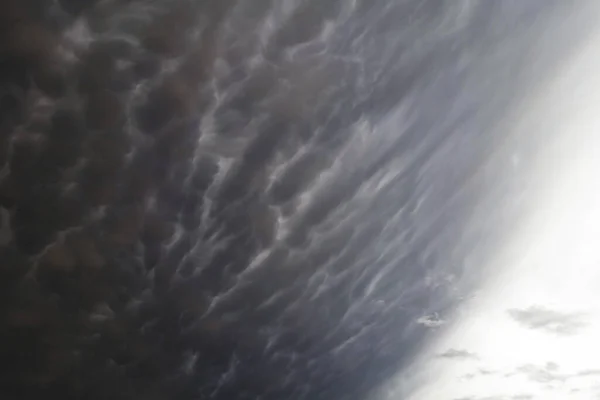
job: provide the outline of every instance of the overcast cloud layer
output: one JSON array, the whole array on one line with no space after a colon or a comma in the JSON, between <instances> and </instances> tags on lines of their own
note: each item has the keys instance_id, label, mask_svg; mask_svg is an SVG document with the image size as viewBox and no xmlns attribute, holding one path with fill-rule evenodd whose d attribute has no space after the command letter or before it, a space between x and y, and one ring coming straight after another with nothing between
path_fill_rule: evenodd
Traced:
<instances>
[{"instance_id":1,"label":"overcast cloud layer","mask_svg":"<svg viewBox=\"0 0 600 400\"><path fill-rule=\"evenodd\" d=\"M512 255L531 243L508 241L518 224L529 234L540 226L528 223L537 191L523 191L541 165L552 164L566 182L594 165L553 163L536 155L560 147L593 160L594 154L579 151L585 134L564 148L560 133L541 123L519 128L536 96L580 51L597 17L595 2L431 0L64 1L30 2L5 1L1 6L0 158L1 276L0 397L8 399L50 398L81 399L353 399L528 400L548 391L577 399L598 390L590 385L600 367L580 360L540 356L547 347L573 344L596 327L594 312L582 299L557 304L522 295L540 275ZM520 332L539 336L537 353L516 350ZM540 242L555 248L563 238L554 229ZM561 281L554 275L540 291L554 292ZM560 126L563 106L549 109ZM512 339L492 351L497 335ZM586 268L590 280L573 282L569 289L598 278ZM568 212L559 222L574 230ZM508 387L501 382L515 379L525 383ZM524 284L513 286L516 269ZM547 215L562 203L553 202Z\"/></svg>"}]
</instances>

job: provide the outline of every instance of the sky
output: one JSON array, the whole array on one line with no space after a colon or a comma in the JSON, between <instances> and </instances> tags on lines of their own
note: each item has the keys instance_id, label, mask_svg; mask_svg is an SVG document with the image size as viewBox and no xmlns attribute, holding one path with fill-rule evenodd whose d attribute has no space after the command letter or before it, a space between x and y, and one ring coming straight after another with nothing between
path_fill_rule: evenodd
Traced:
<instances>
[{"instance_id":1,"label":"sky","mask_svg":"<svg viewBox=\"0 0 600 400\"><path fill-rule=\"evenodd\" d=\"M521 195L528 206L528 212L512 224L505 238L497 243L489 259L481 284L469 299L443 318L436 315L422 316L417 321L438 333L420 354L411 369L410 377L400 376L388 388L387 396L391 399L426 400L430 399L467 400L579 400L600 399L600 249L600 186L596 184L600 170L600 118L597 112L600 106L600 80L595 72L600 66L600 36L596 33L543 84L536 94L526 100L526 111L511 125L516 135L542 130L534 159L530 161ZM512 167L516 168L521 161L515 154Z\"/></svg>"},{"instance_id":2,"label":"sky","mask_svg":"<svg viewBox=\"0 0 600 400\"><path fill-rule=\"evenodd\" d=\"M594 184L600 168L598 35L588 31L598 21L598 1L525 0L230 0L26 1L0 1L1 40L0 91L0 291L5 301L0 302L0 398L281 400L365 400L381 393L385 400L588 400L598 396L600 316L599 274L600 191Z\"/></svg>"}]
</instances>

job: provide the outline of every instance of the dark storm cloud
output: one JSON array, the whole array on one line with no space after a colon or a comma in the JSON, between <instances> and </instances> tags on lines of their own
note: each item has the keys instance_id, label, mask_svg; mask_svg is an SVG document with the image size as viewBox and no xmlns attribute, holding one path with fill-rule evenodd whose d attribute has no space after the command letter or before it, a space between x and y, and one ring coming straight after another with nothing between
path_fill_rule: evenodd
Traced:
<instances>
[{"instance_id":1,"label":"dark storm cloud","mask_svg":"<svg viewBox=\"0 0 600 400\"><path fill-rule=\"evenodd\" d=\"M470 360L478 359L478 356L474 353L465 350L459 349L450 349L445 352L437 355L438 358L447 359Z\"/></svg>"},{"instance_id":2,"label":"dark storm cloud","mask_svg":"<svg viewBox=\"0 0 600 400\"><path fill-rule=\"evenodd\" d=\"M12 233L10 229L10 215L8 211L4 208L0 206L0 246L7 245L10 241L12 237Z\"/></svg>"},{"instance_id":3,"label":"dark storm cloud","mask_svg":"<svg viewBox=\"0 0 600 400\"><path fill-rule=\"evenodd\" d=\"M2 321L17 332L0 339L0 360L7 374L1 378L0 398L171 399L362 399L383 381L411 363L435 327L444 324L436 315L458 304L456 270L467 250L474 265L473 247L482 247L480 228L462 229L482 188L471 181L497 141L484 134L490 122L504 114L526 76L517 73L534 40L529 22L549 1L538 0L534 10L489 2L422 0L189 1L185 0L57 1L62 7L32 16L25 4L52 2L0 1L2 72L0 85L12 87L0 100L0 204L10 210L10 238L0 233L8 248L1 250ZM499 179L489 179L501 193L504 188ZM462 353L447 353L447 358L465 357Z\"/></svg>"},{"instance_id":4,"label":"dark storm cloud","mask_svg":"<svg viewBox=\"0 0 600 400\"><path fill-rule=\"evenodd\" d=\"M569 313L561 312L538 306L532 306L525 309L511 309L507 311L511 318L521 325L529 329L538 330L554 334L568 336L576 334L586 327L585 314L581 313Z\"/></svg>"},{"instance_id":5,"label":"dark storm cloud","mask_svg":"<svg viewBox=\"0 0 600 400\"><path fill-rule=\"evenodd\" d=\"M474 191L464 187L489 141L472 126L486 123L469 105L480 88L470 72L484 65L463 65L463 59L482 60L473 55L498 33L484 21L513 20L500 11L466 2L362 0L257 1L169 1L87 2L82 7L63 7L60 27L50 30L42 19L19 25L29 17L17 0L2 2L0 18L9 18L0 46L16 37L19 46L9 71L23 83L8 104L19 109L21 96L42 109L27 129L9 127L0 139L1 182L0 203L11 209L9 254L26 265L14 263L16 272L2 269L1 284L19 289L9 294L11 305L22 297L32 298L30 310L7 313L18 323L36 324L51 331L0 343L17 389L36 381L49 397L118 398L126 390L128 398L209 398L214 399L359 398L411 360L438 319L414 320L455 304L449 281L430 272L459 254L453 244ZM62 352L49 345L29 360L19 356L49 338L57 338ZM26 291L18 274L28 272L34 257L37 262ZM497 90L488 108L496 114L504 99ZM21 69L23 51L32 65ZM506 82L514 82L514 74L503 71ZM56 323L36 323L46 317ZM438 198L453 199L440 206Z\"/></svg>"}]
</instances>

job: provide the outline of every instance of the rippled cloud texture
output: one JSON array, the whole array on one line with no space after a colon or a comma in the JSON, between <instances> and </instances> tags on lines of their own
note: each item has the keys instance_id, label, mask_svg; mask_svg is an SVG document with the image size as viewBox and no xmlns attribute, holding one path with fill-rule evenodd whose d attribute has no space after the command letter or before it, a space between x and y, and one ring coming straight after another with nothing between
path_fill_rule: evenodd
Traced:
<instances>
[{"instance_id":1,"label":"rippled cloud texture","mask_svg":"<svg viewBox=\"0 0 600 400\"><path fill-rule=\"evenodd\" d=\"M590 28L595 6L554 1L324 0L189 0L5 1L0 5L0 114L0 284L2 288L0 343L0 395L3 399L52 397L70 399L364 399L389 393L400 400L436 386L449 399L534 399L533 394L490 391L479 396L473 382L467 393L425 374L420 360L427 357L472 381L505 374L549 385L595 376L595 366L564 372L561 365L525 361L509 371L486 365L490 353L473 341L434 345L463 325L457 313L489 280L487 262L523 208L515 194L541 134L511 135L504 122L520 110L517 105L569 55ZM519 329L568 339L591 327L589 310L570 307L564 310L531 301L504 305L496 320Z\"/></svg>"}]
</instances>

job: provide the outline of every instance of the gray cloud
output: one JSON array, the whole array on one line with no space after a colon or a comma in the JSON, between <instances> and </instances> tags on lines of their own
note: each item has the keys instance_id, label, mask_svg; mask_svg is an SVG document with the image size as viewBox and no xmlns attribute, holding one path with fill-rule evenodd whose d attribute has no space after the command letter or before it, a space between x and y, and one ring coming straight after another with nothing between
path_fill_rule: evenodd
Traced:
<instances>
[{"instance_id":1,"label":"gray cloud","mask_svg":"<svg viewBox=\"0 0 600 400\"><path fill-rule=\"evenodd\" d=\"M456 400L531 400L535 397L529 394L517 394L519 395L505 396L486 396L482 397L476 396L470 396L458 398L453 399Z\"/></svg>"},{"instance_id":2,"label":"gray cloud","mask_svg":"<svg viewBox=\"0 0 600 400\"><path fill-rule=\"evenodd\" d=\"M478 359L477 355L473 353L469 352L465 350L454 349L450 349L445 352L440 354L438 354L438 358L451 359Z\"/></svg>"},{"instance_id":3,"label":"gray cloud","mask_svg":"<svg viewBox=\"0 0 600 400\"><path fill-rule=\"evenodd\" d=\"M482 368L480 368L478 372L480 373L478 374L485 376L494 375L498 372Z\"/></svg>"},{"instance_id":4,"label":"gray cloud","mask_svg":"<svg viewBox=\"0 0 600 400\"><path fill-rule=\"evenodd\" d=\"M531 364L524 365L518 368L513 372L507 374L504 376L508 377L521 374L526 375L529 380L540 383L549 383L562 382L576 378L583 378L600 376L600 369L586 369L570 374L561 373L557 364L552 362L548 362L543 366L538 366Z\"/></svg>"},{"instance_id":5,"label":"gray cloud","mask_svg":"<svg viewBox=\"0 0 600 400\"><path fill-rule=\"evenodd\" d=\"M547 362L545 366L546 369L550 371L557 371L559 368L558 364L557 364L553 362Z\"/></svg>"},{"instance_id":6,"label":"gray cloud","mask_svg":"<svg viewBox=\"0 0 600 400\"><path fill-rule=\"evenodd\" d=\"M466 397L456 398L453 400L505 400L508 398L501 396L488 396L484 397L472 396L468 396Z\"/></svg>"},{"instance_id":7,"label":"gray cloud","mask_svg":"<svg viewBox=\"0 0 600 400\"><path fill-rule=\"evenodd\" d=\"M544 383L563 382L570 377L557 371L559 368L552 363L548 363L544 366L538 366L531 364L524 365L519 367L513 372L506 375L508 377L521 374L526 376L531 381L539 383Z\"/></svg>"},{"instance_id":8,"label":"gray cloud","mask_svg":"<svg viewBox=\"0 0 600 400\"><path fill-rule=\"evenodd\" d=\"M461 376L461 379L470 380L476 378L476 377L487 376L497 375L499 371L495 371L483 368L479 368L476 372L472 372Z\"/></svg>"},{"instance_id":9,"label":"gray cloud","mask_svg":"<svg viewBox=\"0 0 600 400\"><path fill-rule=\"evenodd\" d=\"M538 306L532 306L525 309L512 309L508 310L508 314L517 322L526 328L540 330L550 333L567 336L576 334L587 325L583 319L585 315L581 313L566 313L553 310Z\"/></svg>"},{"instance_id":10,"label":"gray cloud","mask_svg":"<svg viewBox=\"0 0 600 400\"><path fill-rule=\"evenodd\" d=\"M596 376L600 376L600 369L590 369L586 370L582 370L572 376L574 377L585 377Z\"/></svg>"},{"instance_id":11,"label":"gray cloud","mask_svg":"<svg viewBox=\"0 0 600 400\"><path fill-rule=\"evenodd\" d=\"M447 322L437 316L437 314L432 314L434 315L429 315L423 316L418 319L417 318L417 323L424 326L428 328L438 328L445 324Z\"/></svg>"}]
</instances>

